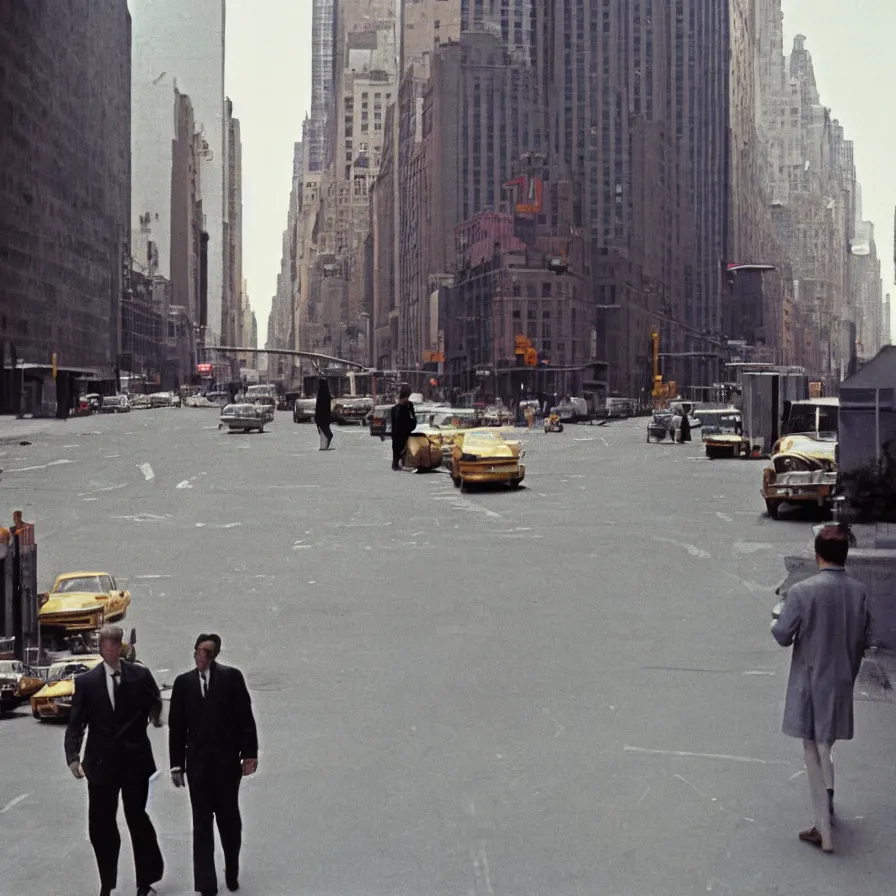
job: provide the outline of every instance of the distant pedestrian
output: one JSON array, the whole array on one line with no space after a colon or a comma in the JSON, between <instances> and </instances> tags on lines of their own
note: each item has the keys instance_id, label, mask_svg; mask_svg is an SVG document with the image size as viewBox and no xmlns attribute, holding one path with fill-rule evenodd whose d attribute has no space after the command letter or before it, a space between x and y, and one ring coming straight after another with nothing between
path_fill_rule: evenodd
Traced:
<instances>
[{"instance_id":1,"label":"distant pedestrian","mask_svg":"<svg viewBox=\"0 0 896 896\"><path fill-rule=\"evenodd\" d=\"M405 385L400 388L398 402L391 408L392 464L392 470L401 470L400 462L410 436L418 424L413 403L410 400L411 390L409 386Z\"/></svg>"},{"instance_id":2,"label":"distant pedestrian","mask_svg":"<svg viewBox=\"0 0 896 896\"><path fill-rule=\"evenodd\" d=\"M150 779L156 768L146 728L150 720L160 728L161 699L159 689L150 672L141 665L120 662L123 632L119 626L106 626L100 631L99 650L104 662L75 678L74 695L64 743L67 764L76 779L88 779L88 833L95 854L101 882L100 896L109 896L116 887L121 837L116 823L120 793L133 848L138 896L148 896L156 891L151 886L163 876L164 864L153 825L146 812ZM80 754L85 727L87 731L87 742L82 764Z\"/></svg>"},{"instance_id":3,"label":"distant pedestrian","mask_svg":"<svg viewBox=\"0 0 896 896\"><path fill-rule=\"evenodd\" d=\"M318 392L316 400L314 419L320 438L320 450L329 450L333 439L331 426L332 418L332 399L327 379L321 376L319 383Z\"/></svg>"},{"instance_id":4,"label":"distant pedestrian","mask_svg":"<svg viewBox=\"0 0 896 896\"><path fill-rule=\"evenodd\" d=\"M691 425L689 417L689 412L687 407L682 409L680 420L680 443L691 442Z\"/></svg>"},{"instance_id":5,"label":"distant pedestrian","mask_svg":"<svg viewBox=\"0 0 896 896\"><path fill-rule=\"evenodd\" d=\"M799 834L799 839L817 846L827 853L833 852L832 828L834 813L834 772L831 749L836 740L851 740L854 733L853 701L855 683L866 647L871 647L871 620L866 587L844 571L851 537L847 525L826 525L815 538L815 550L819 573L789 588L781 615L772 625L772 634L782 646L793 646L782 729L786 735L803 740L806 767L816 824Z\"/></svg>"},{"instance_id":6,"label":"distant pedestrian","mask_svg":"<svg viewBox=\"0 0 896 896\"><path fill-rule=\"evenodd\" d=\"M172 781L177 788L188 782L192 810L194 889L203 896L214 896L217 892L214 827L216 821L224 856L226 885L230 891L238 891L242 825L238 799L242 777L254 774L258 766L258 746L257 731L249 693L241 670L217 663L222 641L217 634L198 635L194 649L195 669L177 676L173 685L169 715L169 749Z\"/></svg>"}]
</instances>

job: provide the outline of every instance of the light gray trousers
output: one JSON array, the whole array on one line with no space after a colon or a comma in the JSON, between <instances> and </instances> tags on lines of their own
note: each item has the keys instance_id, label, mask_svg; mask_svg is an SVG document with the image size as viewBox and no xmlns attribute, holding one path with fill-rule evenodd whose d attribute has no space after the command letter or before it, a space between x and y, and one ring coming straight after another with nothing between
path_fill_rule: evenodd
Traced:
<instances>
[{"instance_id":1,"label":"light gray trousers","mask_svg":"<svg viewBox=\"0 0 896 896\"><path fill-rule=\"evenodd\" d=\"M832 753L832 746L804 739L803 743L807 775L815 818L815 827L824 838L829 839L831 835L831 817L828 790L834 790L834 771Z\"/></svg>"}]
</instances>

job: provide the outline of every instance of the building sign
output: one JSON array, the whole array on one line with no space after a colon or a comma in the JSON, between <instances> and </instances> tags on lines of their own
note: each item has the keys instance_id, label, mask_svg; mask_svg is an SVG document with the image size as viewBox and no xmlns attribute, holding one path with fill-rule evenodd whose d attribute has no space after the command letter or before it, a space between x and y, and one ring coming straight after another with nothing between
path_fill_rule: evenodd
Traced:
<instances>
[{"instance_id":1,"label":"building sign","mask_svg":"<svg viewBox=\"0 0 896 896\"><path fill-rule=\"evenodd\" d=\"M213 365L209 363L201 363L197 365L197 372L202 375L211 375L213 371Z\"/></svg>"}]
</instances>

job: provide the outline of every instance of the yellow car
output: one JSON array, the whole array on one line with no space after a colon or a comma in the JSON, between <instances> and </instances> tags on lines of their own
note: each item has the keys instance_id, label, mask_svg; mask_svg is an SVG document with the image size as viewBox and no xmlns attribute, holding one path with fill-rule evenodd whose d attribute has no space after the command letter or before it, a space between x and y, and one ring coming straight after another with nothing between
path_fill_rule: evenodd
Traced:
<instances>
[{"instance_id":1,"label":"yellow car","mask_svg":"<svg viewBox=\"0 0 896 896\"><path fill-rule=\"evenodd\" d=\"M99 625L118 621L124 618L131 600L130 593L117 587L113 578L106 572L74 572L60 575L39 609L39 620L42 626L63 628L69 631L83 631L94 630ZM98 621L96 611L99 606L102 612Z\"/></svg>"},{"instance_id":2,"label":"yellow car","mask_svg":"<svg viewBox=\"0 0 896 896\"><path fill-rule=\"evenodd\" d=\"M785 503L811 505L823 507L832 501L837 482L837 440L824 434L792 434L779 439L773 447L770 466L763 471L761 494L765 501L768 514L773 520L778 518L780 506Z\"/></svg>"},{"instance_id":3,"label":"yellow car","mask_svg":"<svg viewBox=\"0 0 896 896\"><path fill-rule=\"evenodd\" d=\"M456 487L463 488L469 484L505 483L514 488L518 488L525 476L525 466L519 461L523 455L521 442L506 440L501 432L493 429L478 429L461 433L455 439L451 451L451 477Z\"/></svg>"},{"instance_id":4,"label":"yellow car","mask_svg":"<svg viewBox=\"0 0 896 896\"><path fill-rule=\"evenodd\" d=\"M68 719L75 687L75 677L89 671L103 661L100 655L85 655L83 656L73 656L53 664L49 669L47 682L31 699L32 716L36 719Z\"/></svg>"}]
</instances>

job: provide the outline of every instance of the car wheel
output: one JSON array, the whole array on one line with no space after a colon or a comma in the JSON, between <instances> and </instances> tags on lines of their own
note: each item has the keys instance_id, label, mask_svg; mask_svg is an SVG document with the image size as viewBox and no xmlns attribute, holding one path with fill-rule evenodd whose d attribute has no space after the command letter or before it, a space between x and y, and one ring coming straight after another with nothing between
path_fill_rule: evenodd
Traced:
<instances>
[{"instance_id":1,"label":"car wheel","mask_svg":"<svg viewBox=\"0 0 896 896\"><path fill-rule=\"evenodd\" d=\"M515 490L519 488L521 484L522 480L520 479L514 479L510 481L510 487Z\"/></svg>"},{"instance_id":2,"label":"car wheel","mask_svg":"<svg viewBox=\"0 0 896 896\"><path fill-rule=\"evenodd\" d=\"M264 428L265 427L261 426L257 428L259 433L263 433L264 432Z\"/></svg>"},{"instance_id":3,"label":"car wheel","mask_svg":"<svg viewBox=\"0 0 896 896\"><path fill-rule=\"evenodd\" d=\"M556 431L561 434L564 430L564 428L563 424L559 424Z\"/></svg>"},{"instance_id":4,"label":"car wheel","mask_svg":"<svg viewBox=\"0 0 896 896\"><path fill-rule=\"evenodd\" d=\"M37 711L33 710L32 711L32 715L35 720L41 721L41 717Z\"/></svg>"},{"instance_id":5,"label":"car wheel","mask_svg":"<svg viewBox=\"0 0 896 896\"><path fill-rule=\"evenodd\" d=\"M768 514L771 519L776 520L779 518L780 501L766 500L766 506Z\"/></svg>"}]
</instances>

